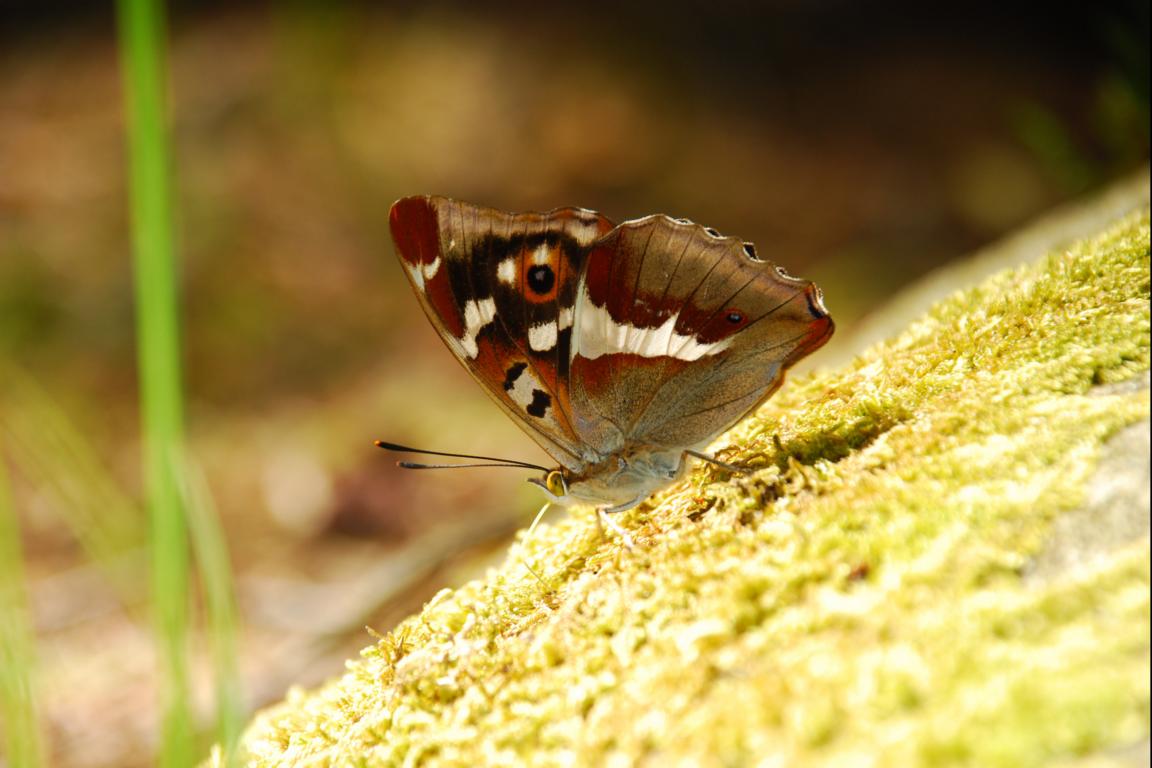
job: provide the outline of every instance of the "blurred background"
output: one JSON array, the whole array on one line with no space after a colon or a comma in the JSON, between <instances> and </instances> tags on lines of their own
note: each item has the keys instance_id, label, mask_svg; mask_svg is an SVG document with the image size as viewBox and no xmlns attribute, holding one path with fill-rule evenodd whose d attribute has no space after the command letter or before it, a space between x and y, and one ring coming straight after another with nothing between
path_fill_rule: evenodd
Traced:
<instances>
[{"instance_id":1,"label":"blurred background","mask_svg":"<svg viewBox=\"0 0 1152 768\"><path fill-rule=\"evenodd\" d=\"M488 400L438 341L396 265L385 220L397 197L432 192L513 211L588 206L618 221L662 211L756 242L759 254L820 283L842 335L912 280L1001 236L1058 204L1105 187L1148 162L1149 9L1141 0L1088 4L793 1L618 4L594 1L542 9L535 4L284 2L257 5L183 2L168 6L189 443L227 535L240 613L240 674L245 706L251 709L334 675L370 639L365 624L383 633L445 585L457 584L495 561L542 501L514 470L404 474L372 439L538 461L548 461ZM155 656L146 618L137 390L121 86L113 9L102 4L0 0L0 433L22 536L51 765L147 766L156 744ZM199 713L207 723L212 703L198 678Z\"/></svg>"}]
</instances>

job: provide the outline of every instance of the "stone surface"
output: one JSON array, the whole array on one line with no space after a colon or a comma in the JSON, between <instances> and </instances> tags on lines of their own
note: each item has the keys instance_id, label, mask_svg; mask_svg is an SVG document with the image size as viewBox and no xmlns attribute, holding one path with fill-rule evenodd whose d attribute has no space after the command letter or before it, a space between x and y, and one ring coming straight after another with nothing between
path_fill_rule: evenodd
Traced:
<instances>
[{"instance_id":1,"label":"stone surface","mask_svg":"<svg viewBox=\"0 0 1152 768\"><path fill-rule=\"evenodd\" d=\"M1146 205L1082 242L1059 248L947 298L835 371L797 379L717 444L720 458L753 470L735 478L712 466L699 466L683 484L616 519L632 540L628 547L581 509L521 540L488 576L442 593L353 661L344 676L313 692L298 691L254 719L244 739L245 760L254 766L401 765L666 765L965 766L1128 765L1145 753L1149 732L1149 571L1147 450L1149 342L1149 217Z\"/></svg>"},{"instance_id":2,"label":"stone surface","mask_svg":"<svg viewBox=\"0 0 1152 768\"><path fill-rule=\"evenodd\" d=\"M1150 510L1152 506L1152 422L1146 419L1125 428L1103 446L1097 468L1087 485L1087 499L1081 507L1063 515L1055 522L1051 538L1037 556L1027 573L1031 578L1048 580L1094 567L1126 546L1138 545L1150 536ZM1096 388L1090 394L1099 397L1115 397L1149 391L1149 377L1147 373L1128 381Z\"/></svg>"}]
</instances>

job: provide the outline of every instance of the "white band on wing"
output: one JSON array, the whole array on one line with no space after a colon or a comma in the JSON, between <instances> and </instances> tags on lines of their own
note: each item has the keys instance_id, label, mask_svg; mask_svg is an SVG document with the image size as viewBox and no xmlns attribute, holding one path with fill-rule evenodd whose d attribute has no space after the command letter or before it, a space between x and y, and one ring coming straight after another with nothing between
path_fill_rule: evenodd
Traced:
<instances>
[{"instance_id":1,"label":"white band on wing","mask_svg":"<svg viewBox=\"0 0 1152 768\"><path fill-rule=\"evenodd\" d=\"M619 353L627 353L649 358L668 357L686 361L693 361L705 356L719 353L730 346L733 336L714 342L700 342L693 335L676 333L675 328L680 313L670 316L658 327L646 328L615 322L606 308L596 306L587 297L586 292L581 291L578 308L579 326L572 348L573 355L578 354L587 359L595 359L603 355Z\"/></svg>"}]
</instances>

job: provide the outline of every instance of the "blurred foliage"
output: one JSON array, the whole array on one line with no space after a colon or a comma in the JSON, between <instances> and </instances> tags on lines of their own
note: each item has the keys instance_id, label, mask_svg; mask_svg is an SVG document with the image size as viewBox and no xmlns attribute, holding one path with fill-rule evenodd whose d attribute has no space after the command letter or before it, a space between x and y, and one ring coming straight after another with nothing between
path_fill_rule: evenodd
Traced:
<instances>
[{"instance_id":1,"label":"blurred foliage","mask_svg":"<svg viewBox=\"0 0 1152 768\"><path fill-rule=\"evenodd\" d=\"M882 3L865 12L848 4L734 6L714 15L650 3L616 11L616 23L588 34L603 6L534 12L509 4L478 15L465 6L292 2L249 13L185 12L177 16L174 67L190 385L196 403L246 409L251 401L327 393L408 342L410 326L420 322L395 278L384 219L391 199L414 192L440 192L514 209L581 204L623 219L666 210L757 241L762 251L802 274L807 265L834 264L825 289L844 324L891 288L1042 210L1138 165L1147 152L1147 7L1133 2L1100 4L1086 20L1067 10L1048 13L1046 33L1024 36L1027 13L977 4L961 18L933 21L909 3ZM114 400L132 389L128 275L113 266L124 248L122 196L112 52L97 36L55 27L34 42L7 47L0 134L9 180L1 194L0 341L13 357L55 375L80 375ZM863 259L871 285L837 278L841 262ZM79 56L89 62L82 76L60 77ZM46 25L49 11L22 10Z\"/></svg>"},{"instance_id":2,"label":"blurred foliage","mask_svg":"<svg viewBox=\"0 0 1152 768\"><path fill-rule=\"evenodd\" d=\"M1093 85L1090 104L1086 115L1087 135L1080 139L1070 122L1039 102L1029 102L1018 107L1013 116L1013 124L1021 142L1030 150L1052 181L1070 193L1077 193L1101 184L1119 169L1130 167L1147 156L1149 137L1149 52L1148 47L1149 5L1139 0L1108 9L1095 19L1096 34L1106 43L1106 64Z\"/></svg>"},{"instance_id":3,"label":"blurred foliage","mask_svg":"<svg viewBox=\"0 0 1152 768\"><path fill-rule=\"evenodd\" d=\"M4 764L17 768L36 768L44 763L36 688L38 662L28 608L19 521L11 501L8 484L7 457L3 439L0 439L0 716L0 756L7 756Z\"/></svg>"},{"instance_id":4,"label":"blurred foliage","mask_svg":"<svg viewBox=\"0 0 1152 768\"><path fill-rule=\"evenodd\" d=\"M22 491L20 507L33 513L28 521L35 531L48 528L63 529L80 547L86 560L100 567L125 601L140 599L140 572L124 569L124 561L133 559L145 547L146 521L137 501L110 472L96 447L85 437L51 395L22 370L14 365L0 363L0 400L5 406L0 415L0 430Z\"/></svg>"}]
</instances>

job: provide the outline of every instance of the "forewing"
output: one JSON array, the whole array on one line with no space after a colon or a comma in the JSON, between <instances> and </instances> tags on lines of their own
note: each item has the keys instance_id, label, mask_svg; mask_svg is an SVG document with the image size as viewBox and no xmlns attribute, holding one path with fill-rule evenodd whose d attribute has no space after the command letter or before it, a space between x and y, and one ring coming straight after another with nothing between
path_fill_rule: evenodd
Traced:
<instances>
[{"instance_id":1,"label":"forewing","mask_svg":"<svg viewBox=\"0 0 1152 768\"><path fill-rule=\"evenodd\" d=\"M612 230L612 223L597 213L571 207L540 214L509 214L444 198L423 196L404 198L393 205L389 221L399 258L429 319L457 358L504 410L562 465L578 471L590 453L573 424L567 392L575 292L589 244Z\"/></svg>"}]
</instances>

